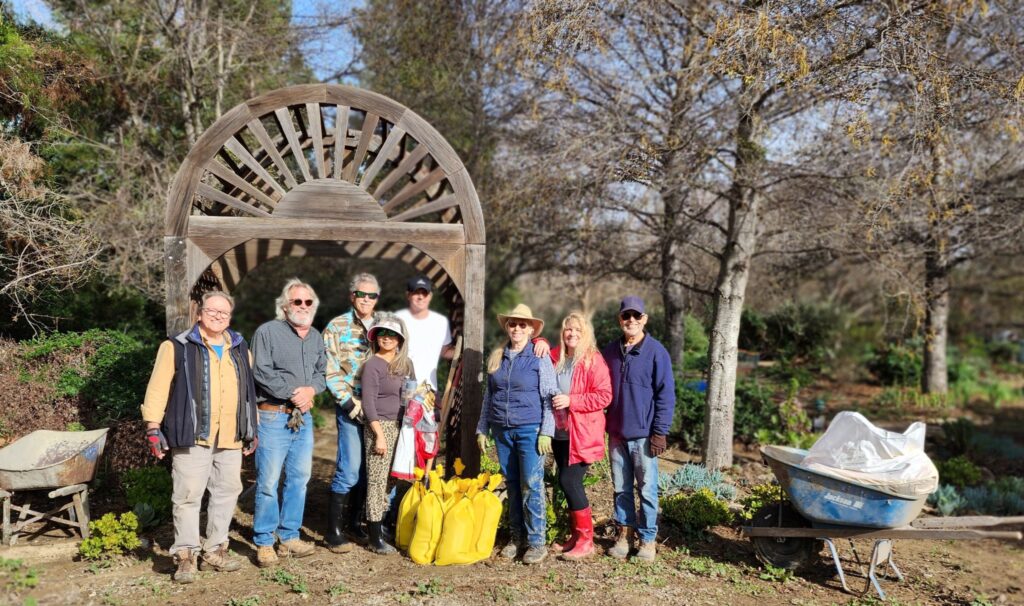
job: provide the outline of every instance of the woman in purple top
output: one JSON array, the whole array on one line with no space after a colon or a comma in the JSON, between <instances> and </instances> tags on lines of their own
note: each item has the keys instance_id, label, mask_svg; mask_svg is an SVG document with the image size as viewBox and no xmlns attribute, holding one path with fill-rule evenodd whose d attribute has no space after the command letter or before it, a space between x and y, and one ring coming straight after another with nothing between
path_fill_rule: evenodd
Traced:
<instances>
[{"instance_id":1,"label":"woman in purple top","mask_svg":"<svg viewBox=\"0 0 1024 606\"><path fill-rule=\"evenodd\" d=\"M361 379L363 411L366 417L365 442L367 473L367 490L366 511L369 533L368 549L380 554L394 553L396 549L383 540L382 524L389 505L387 485L399 431L402 387L408 377L412 377L414 370L407 354L406 329L402 320L388 313L380 317L367 334L373 354L363 366Z\"/></svg>"}]
</instances>

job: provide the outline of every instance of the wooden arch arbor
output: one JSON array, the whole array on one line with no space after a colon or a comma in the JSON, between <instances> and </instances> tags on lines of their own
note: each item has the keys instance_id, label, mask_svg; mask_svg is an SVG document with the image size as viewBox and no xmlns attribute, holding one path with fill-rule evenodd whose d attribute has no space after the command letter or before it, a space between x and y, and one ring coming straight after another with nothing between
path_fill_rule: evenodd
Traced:
<instances>
[{"instance_id":1,"label":"wooden arch arbor","mask_svg":"<svg viewBox=\"0 0 1024 606\"><path fill-rule=\"evenodd\" d=\"M202 134L180 166L168 194L165 222L166 317L168 334L175 335L193 323L201 294L216 287L230 293L247 273L265 261L279 256L311 256L401 260L428 276L450 307L453 332L463 336L461 384L454 386L461 411L452 418L462 426L455 444L449 439L449 451L465 452L467 465L474 473L478 462L473 434L480 411L483 328L485 231L479 200L467 170L446 140L427 122L408 108L382 95L343 85L314 84L282 88L247 101L228 111Z\"/></svg>"}]
</instances>

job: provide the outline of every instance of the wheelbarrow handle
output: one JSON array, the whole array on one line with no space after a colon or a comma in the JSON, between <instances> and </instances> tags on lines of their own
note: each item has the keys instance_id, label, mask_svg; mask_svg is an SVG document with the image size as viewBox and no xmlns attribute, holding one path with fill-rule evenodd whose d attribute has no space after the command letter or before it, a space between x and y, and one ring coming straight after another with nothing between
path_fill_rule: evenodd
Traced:
<instances>
[{"instance_id":1,"label":"wheelbarrow handle","mask_svg":"<svg viewBox=\"0 0 1024 606\"><path fill-rule=\"evenodd\" d=\"M916 520L911 524L912 527L922 529L960 529L989 527L1016 524L1024 524L1024 516L1001 517L995 516L955 516L940 518L924 518Z\"/></svg>"}]
</instances>

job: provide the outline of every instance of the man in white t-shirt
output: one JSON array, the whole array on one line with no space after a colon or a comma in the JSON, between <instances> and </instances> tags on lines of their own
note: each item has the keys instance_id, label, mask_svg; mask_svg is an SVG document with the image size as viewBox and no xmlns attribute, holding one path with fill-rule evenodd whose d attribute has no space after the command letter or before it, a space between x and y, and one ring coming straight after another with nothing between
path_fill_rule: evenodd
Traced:
<instances>
[{"instance_id":1,"label":"man in white t-shirt","mask_svg":"<svg viewBox=\"0 0 1024 606\"><path fill-rule=\"evenodd\" d=\"M425 276L417 276L407 281L407 292L408 308L395 313L405 323L408 336L408 353L414 367L417 383L428 380L436 393L438 388L437 379L437 369L439 358L452 359L454 352L448 318L428 308L432 297L432 282Z\"/></svg>"}]
</instances>

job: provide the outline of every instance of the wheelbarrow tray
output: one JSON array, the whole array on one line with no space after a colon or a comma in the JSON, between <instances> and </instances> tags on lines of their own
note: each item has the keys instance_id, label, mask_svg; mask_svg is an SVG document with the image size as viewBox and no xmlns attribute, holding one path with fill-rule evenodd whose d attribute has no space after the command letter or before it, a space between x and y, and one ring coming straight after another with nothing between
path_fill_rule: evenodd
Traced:
<instances>
[{"instance_id":1,"label":"wheelbarrow tray","mask_svg":"<svg viewBox=\"0 0 1024 606\"><path fill-rule=\"evenodd\" d=\"M8 491L33 490L64 487L71 485L88 483L95 477L97 466L104 449L108 428L90 431L76 432L37 430L0 449L0 488Z\"/></svg>"},{"instance_id":2,"label":"wheelbarrow tray","mask_svg":"<svg viewBox=\"0 0 1024 606\"><path fill-rule=\"evenodd\" d=\"M761 449L762 455L798 512L818 528L853 526L864 528L897 528L908 526L921 513L928 495L913 498L909 498L828 475L820 469L811 470L800 465L808 451L782 446L766 446Z\"/></svg>"}]
</instances>

